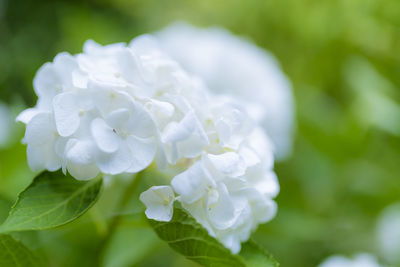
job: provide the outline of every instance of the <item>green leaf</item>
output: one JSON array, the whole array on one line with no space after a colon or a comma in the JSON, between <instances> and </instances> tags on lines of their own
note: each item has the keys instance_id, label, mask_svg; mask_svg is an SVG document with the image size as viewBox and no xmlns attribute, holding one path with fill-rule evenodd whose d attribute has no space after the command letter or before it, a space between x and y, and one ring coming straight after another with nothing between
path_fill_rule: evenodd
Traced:
<instances>
[{"instance_id":1,"label":"green leaf","mask_svg":"<svg viewBox=\"0 0 400 267\"><path fill-rule=\"evenodd\" d=\"M242 244L242 249L239 254L234 255L218 241L214 238L210 236L206 230L181 208L175 207L174 212L174 216L170 222L161 222L153 220L149 220L150 224L161 239L165 241L176 251L183 255L187 258L205 266L216 267L256 267L260 266L267 267L275 267L279 265L272 256L252 241Z\"/></svg>"},{"instance_id":2,"label":"green leaf","mask_svg":"<svg viewBox=\"0 0 400 267\"><path fill-rule=\"evenodd\" d=\"M253 241L250 240L242 245L241 251L240 251L239 255L242 259L245 264L245 266L258 267L274 266L275 267L279 266L278 262L272 257L272 255Z\"/></svg>"},{"instance_id":3,"label":"green leaf","mask_svg":"<svg viewBox=\"0 0 400 267\"><path fill-rule=\"evenodd\" d=\"M38 257L22 243L14 239L9 235L0 234L0 266L15 267L39 267L43 266L43 265L39 257Z\"/></svg>"},{"instance_id":4,"label":"green leaf","mask_svg":"<svg viewBox=\"0 0 400 267\"><path fill-rule=\"evenodd\" d=\"M74 220L83 214L97 201L102 185L102 179L94 179L87 182L78 181L69 175L65 175L60 171L56 172L44 172L37 176L32 183L24 191L20 193L16 202L12 208L7 219L0 227L1 232L32 230L40 230L52 228L63 225Z\"/></svg>"}]
</instances>

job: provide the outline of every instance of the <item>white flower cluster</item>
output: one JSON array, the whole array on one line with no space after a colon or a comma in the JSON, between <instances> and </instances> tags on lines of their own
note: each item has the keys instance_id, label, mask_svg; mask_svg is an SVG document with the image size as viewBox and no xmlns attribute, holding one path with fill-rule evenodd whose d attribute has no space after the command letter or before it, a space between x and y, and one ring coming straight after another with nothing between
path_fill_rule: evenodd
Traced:
<instances>
[{"instance_id":1,"label":"white flower cluster","mask_svg":"<svg viewBox=\"0 0 400 267\"><path fill-rule=\"evenodd\" d=\"M200 76L211 90L220 93L228 93L240 97L244 105L247 101L246 108L250 116L259 122L262 127L266 130L274 146L274 154L278 160L286 157L290 154L292 145L292 136L294 121L294 105L291 84L281 70L277 61L271 54L255 45L250 41L236 36L224 29L216 27L201 29L179 21L170 25L155 35L165 51L176 60L188 71Z\"/></svg>"},{"instance_id":2,"label":"white flower cluster","mask_svg":"<svg viewBox=\"0 0 400 267\"><path fill-rule=\"evenodd\" d=\"M34 89L39 98L36 107L22 112L17 119L27 124L24 142L28 145L27 151L29 166L34 170L47 169L52 171L61 168L76 178L84 180L93 178L100 173L114 175L124 173L136 173L147 168L154 160L160 169L176 165L185 166L185 170L172 179L171 185L155 186L142 193L140 199L147 206L146 215L154 220L169 221L172 217L174 200L179 201L186 210L215 237L234 253L240 251L240 243L248 239L251 232L260 224L272 219L276 212L276 204L272 199L278 194L279 186L273 170L273 157L272 146L264 133L247 115L246 109L237 101L226 96L217 96L210 93L200 80L187 74L179 65L161 52L156 42L150 36L142 36L133 40L129 45L117 44L102 46L92 41L87 41L84 46L83 53L73 56L67 53L58 54L52 63L46 63L38 72L34 80Z\"/></svg>"},{"instance_id":3,"label":"white flower cluster","mask_svg":"<svg viewBox=\"0 0 400 267\"><path fill-rule=\"evenodd\" d=\"M353 259L349 259L342 256L332 256L327 259L322 263L318 266L321 267L384 267L378 263L374 256L364 253L362 254L357 254Z\"/></svg>"}]
</instances>

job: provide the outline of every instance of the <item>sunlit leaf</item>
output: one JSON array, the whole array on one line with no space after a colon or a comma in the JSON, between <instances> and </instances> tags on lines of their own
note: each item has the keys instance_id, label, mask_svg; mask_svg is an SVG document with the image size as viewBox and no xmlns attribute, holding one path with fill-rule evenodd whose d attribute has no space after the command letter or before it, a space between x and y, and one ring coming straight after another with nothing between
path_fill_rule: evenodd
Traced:
<instances>
[{"instance_id":1,"label":"sunlit leaf","mask_svg":"<svg viewBox=\"0 0 400 267\"><path fill-rule=\"evenodd\" d=\"M244 243L239 254L246 266L255 267L275 266L279 266L279 265L273 257L268 252L253 241L249 241L245 243Z\"/></svg>"},{"instance_id":2,"label":"sunlit leaf","mask_svg":"<svg viewBox=\"0 0 400 267\"><path fill-rule=\"evenodd\" d=\"M20 242L13 239L10 235L6 235L2 234L0 237L0 266L13 267L39 267L43 266L43 265L39 258L30 250L26 246Z\"/></svg>"},{"instance_id":3,"label":"sunlit leaf","mask_svg":"<svg viewBox=\"0 0 400 267\"><path fill-rule=\"evenodd\" d=\"M170 222L161 222L149 220L151 225L162 240L166 241L173 249L188 258L205 266L234 267L253 267L264 266L262 267L278 266L278 263L273 259L271 255L262 249L252 241L242 244L242 250L238 255L234 255L226 248L214 238L210 236L206 230L200 225L189 215L181 209L176 207L174 210L174 216Z\"/></svg>"},{"instance_id":4,"label":"sunlit leaf","mask_svg":"<svg viewBox=\"0 0 400 267\"><path fill-rule=\"evenodd\" d=\"M65 176L61 171L56 172L44 172L37 176L34 180L18 197L17 201L12 208L8 217L0 228L1 232L14 231L48 229L63 225L76 219L84 213L97 201L102 185L102 179L94 179L87 182L78 181L69 175Z\"/></svg>"}]
</instances>

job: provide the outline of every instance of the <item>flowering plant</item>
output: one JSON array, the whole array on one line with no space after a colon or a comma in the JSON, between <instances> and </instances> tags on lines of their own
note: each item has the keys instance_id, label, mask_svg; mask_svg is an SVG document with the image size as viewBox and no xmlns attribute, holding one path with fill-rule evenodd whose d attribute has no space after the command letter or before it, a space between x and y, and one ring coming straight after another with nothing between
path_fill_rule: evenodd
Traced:
<instances>
[{"instance_id":1,"label":"flowering plant","mask_svg":"<svg viewBox=\"0 0 400 267\"><path fill-rule=\"evenodd\" d=\"M2 227L3 232L47 229L70 222L85 212L95 203L101 191L102 178L125 174L138 174L131 180L135 181L145 172L157 167L163 178L139 195L146 208L145 213L159 236L171 244L174 249L191 259L208 266L220 265L251 266L256 259L263 266L274 266L275 262L266 252L252 242L247 242L259 224L267 222L275 216L277 209L274 199L279 191L279 185L273 169L274 159L274 145L256 119L249 115L249 102L240 101L229 95L217 94L209 90L200 78L189 73L165 53L155 38L146 35L135 38L129 45L121 43L102 46L90 40L85 43L82 54L59 53L52 63L47 63L40 68L34 80L34 89L38 97L37 105L22 112L16 119L26 124L26 132L23 141L27 146L28 165L35 171L46 170L20 196ZM54 186L62 188L55 198L49 189ZM36 208L37 200L41 204L40 209Z\"/></svg>"}]
</instances>

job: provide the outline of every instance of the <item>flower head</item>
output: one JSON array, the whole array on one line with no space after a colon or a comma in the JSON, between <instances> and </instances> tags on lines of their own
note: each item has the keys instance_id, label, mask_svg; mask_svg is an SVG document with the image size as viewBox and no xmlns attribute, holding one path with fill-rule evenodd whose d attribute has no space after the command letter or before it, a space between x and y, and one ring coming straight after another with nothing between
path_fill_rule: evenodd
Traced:
<instances>
[{"instance_id":1,"label":"flower head","mask_svg":"<svg viewBox=\"0 0 400 267\"><path fill-rule=\"evenodd\" d=\"M154 186L141 194L140 199L145 205L147 217L158 221L170 221L173 215L173 204L175 200L217 239L234 253L240 252L241 242L246 241L259 224L271 220L278 209L273 199L279 192L279 185L273 170L273 144L250 115L247 105L231 97L212 94L199 78L192 76L159 49L159 44L150 36L145 35L135 39L128 45L121 43L103 46L91 41L86 42L82 53L77 55L59 54L52 63L46 63L38 72L34 82L35 91L39 98L36 106L21 113L17 119L27 124L24 141L27 145L28 162L32 169L62 170L81 180L92 179L99 174L108 175L140 172L155 162L160 169L170 173L178 168L180 173L175 173L170 185Z\"/></svg>"}]
</instances>

